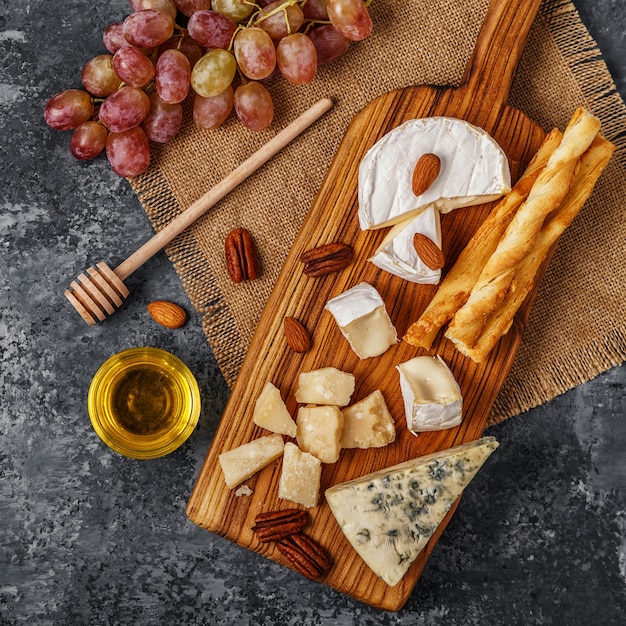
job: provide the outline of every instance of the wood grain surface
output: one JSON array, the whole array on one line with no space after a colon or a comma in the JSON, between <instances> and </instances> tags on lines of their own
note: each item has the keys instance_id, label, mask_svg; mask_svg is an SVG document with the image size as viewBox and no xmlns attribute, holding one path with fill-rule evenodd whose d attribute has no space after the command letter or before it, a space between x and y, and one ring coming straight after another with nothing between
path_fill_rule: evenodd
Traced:
<instances>
[{"instance_id":1,"label":"wood grain surface","mask_svg":"<svg viewBox=\"0 0 626 626\"><path fill-rule=\"evenodd\" d=\"M453 512L449 514L399 585L390 588L366 566L344 537L323 498L325 488L402 461L481 437L493 402L510 369L518 349L534 293L526 300L510 332L500 340L487 361L478 365L460 355L440 333L430 352L440 354L451 368L461 388L464 402L464 419L458 428L414 436L407 431L396 365L423 352L401 341L380 357L359 361L324 306L329 299L364 280L378 288L400 337L419 316L435 292L437 286L412 284L382 271L367 261L384 237L386 230L362 232L358 225L357 181L359 164L369 148L385 134L409 119L438 115L462 118L489 131L508 156L514 181L543 141L544 131L521 112L506 104L518 61L541 0L492 0L462 85L458 88L412 87L391 92L372 101L351 122L314 203L310 209L267 304L188 504L187 515L195 524L287 566L286 561L272 545L257 543L251 530L255 516L262 511L292 507L293 503L277 499L281 461L273 463L246 482L254 494L239 497L225 485L217 455L268 433L252 423L253 404L267 380L278 386L293 416L297 408L294 396L298 373L330 365L355 374L356 384L353 402L380 388L396 422L397 440L387 447L367 450L343 450L337 463L323 466L320 505L310 510L311 522L305 531L329 550L335 564L321 582L370 605L389 610L399 610L411 594L431 552ZM339 274L313 279L303 275L299 255L309 248L335 241L345 241L355 248L354 262ZM494 204L456 210L442 217L443 250L447 259L444 274ZM296 354L287 347L283 333L283 318L290 315L302 321L312 334L312 348L305 354Z\"/></svg>"}]
</instances>

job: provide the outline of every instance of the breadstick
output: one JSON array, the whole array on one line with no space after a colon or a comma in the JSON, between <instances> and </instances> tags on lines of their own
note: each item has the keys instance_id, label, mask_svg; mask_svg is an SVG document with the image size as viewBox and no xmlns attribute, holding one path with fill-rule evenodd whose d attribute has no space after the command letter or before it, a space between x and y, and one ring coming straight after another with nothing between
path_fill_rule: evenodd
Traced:
<instances>
[{"instance_id":1,"label":"breadstick","mask_svg":"<svg viewBox=\"0 0 626 626\"><path fill-rule=\"evenodd\" d=\"M521 177L511 190L490 213L463 250L454 265L445 277L435 295L419 319L410 326L403 339L416 347L430 348L440 328L450 321L456 312L466 301L487 260L495 250L506 228L522 203L526 200L531 188L550 157L562 139L562 133L555 128L546 137Z\"/></svg>"},{"instance_id":2,"label":"breadstick","mask_svg":"<svg viewBox=\"0 0 626 626\"><path fill-rule=\"evenodd\" d=\"M475 343L489 315L496 311L511 288L515 288L514 278L517 267L530 252L547 216L560 205L573 182L580 157L590 145L600 128L600 121L584 109L579 108L574 114L564 133L563 138L534 184L526 200L512 219L495 251L488 260L466 303L458 310L448 327L446 336L455 343L471 346Z\"/></svg>"},{"instance_id":3,"label":"breadstick","mask_svg":"<svg viewBox=\"0 0 626 626\"><path fill-rule=\"evenodd\" d=\"M537 272L554 244L580 211L591 193L600 175L610 159L616 147L605 139L598 135L580 159L580 165L575 179L567 195L558 209L549 217L539 233L532 251L520 264L515 274L516 289L507 293L500 309L488 319L475 345L469 347L459 344L455 347L464 354L479 364L485 359L495 344L510 328L516 313L534 286Z\"/></svg>"}]
</instances>

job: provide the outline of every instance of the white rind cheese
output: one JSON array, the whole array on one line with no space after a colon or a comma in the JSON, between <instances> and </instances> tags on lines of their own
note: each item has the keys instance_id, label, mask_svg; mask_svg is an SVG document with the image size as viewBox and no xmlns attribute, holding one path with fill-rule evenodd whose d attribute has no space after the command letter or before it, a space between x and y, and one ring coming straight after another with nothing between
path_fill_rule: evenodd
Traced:
<instances>
[{"instance_id":1,"label":"white rind cheese","mask_svg":"<svg viewBox=\"0 0 626 626\"><path fill-rule=\"evenodd\" d=\"M441 277L441 269L433 270L424 263L417 252L413 242L415 233L421 233L433 241L441 248L442 242L440 223L440 214L434 205L429 205L417 216L401 222L397 224L391 229L369 261L381 269L413 283L428 284L438 284Z\"/></svg>"},{"instance_id":2,"label":"white rind cheese","mask_svg":"<svg viewBox=\"0 0 626 626\"><path fill-rule=\"evenodd\" d=\"M471 206L495 200L510 191L510 172L506 155L492 137L483 130L462 120L448 117L428 117L408 121L388 133L367 152L360 165L358 183L360 229L366 230L389 226L420 212L428 205L435 204L439 212L446 213L456 208ZM435 153L441 161L440 175L422 195L416 197L412 188L413 171L418 160L427 153Z\"/></svg>"},{"instance_id":3,"label":"white rind cheese","mask_svg":"<svg viewBox=\"0 0 626 626\"><path fill-rule=\"evenodd\" d=\"M498 444L492 436L405 462L330 488L324 493L330 508L346 538L375 574L390 586L397 585L425 546L449 510Z\"/></svg>"},{"instance_id":4,"label":"white rind cheese","mask_svg":"<svg viewBox=\"0 0 626 626\"><path fill-rule=\"evenodd\" d=\"M361 360L381 355L397 342L397 333L387 313L384 302L376 289L366 282L362 282L328 301L325 307L333 316L344 336L348 341L352 349Z\"/></svg>"},{"instance_id":5,"label":"white rind cheese","mask_svg":"<svg viewBox=\"0 0 626 626\"><path fill-rule=\"evenodd\" d=\"M418 356L397 366L400 377L400 386L404 402L407 427L412 433L440 430L451 428L460 425L462 418L462 398L460 388L449 368L440 356Z\"/></svg>"}]
</instances>

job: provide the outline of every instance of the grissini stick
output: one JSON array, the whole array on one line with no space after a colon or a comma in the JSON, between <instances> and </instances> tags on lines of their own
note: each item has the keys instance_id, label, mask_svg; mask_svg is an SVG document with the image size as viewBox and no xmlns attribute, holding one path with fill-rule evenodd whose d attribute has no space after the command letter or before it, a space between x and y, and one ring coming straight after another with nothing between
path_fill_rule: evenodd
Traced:
<instances>
[{"instance_id":1,"label":"grissini stick","mask_svg":"<svg viewBox=\"0 0 626 626\"><path fill-rule=\"evenodd\" d=\"M88 325L93 325L115 312L122 304L129 293L123 281L231 191L282 149L330 109L333 103L329 98L323 98L313 105L276 135L161 230L139 248L118 266L112 270L106 263L101 262L81 273L63 293Z\"/></svg>"}]
</instances>

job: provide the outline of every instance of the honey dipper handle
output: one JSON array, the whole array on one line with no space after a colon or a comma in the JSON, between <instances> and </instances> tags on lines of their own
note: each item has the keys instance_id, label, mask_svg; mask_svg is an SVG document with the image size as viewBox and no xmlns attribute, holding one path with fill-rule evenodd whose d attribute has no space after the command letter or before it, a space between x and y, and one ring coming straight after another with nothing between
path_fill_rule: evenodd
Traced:
<instances>
[{"instance_id":1,"label":"honey dipper handle","mask_svg":"<svg viewBox=\"0 0 626 626\"><path fill-rule=\"evenodd\" d=\"M231 191L331 108L333 102L325 97L317 102L277 134L223 179L138 249L113 271L122 281L135 271Z\"/></svg>"}]
</instances>

